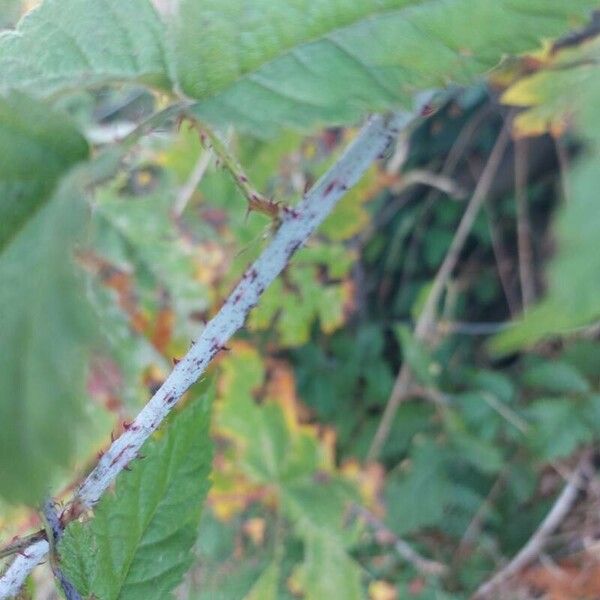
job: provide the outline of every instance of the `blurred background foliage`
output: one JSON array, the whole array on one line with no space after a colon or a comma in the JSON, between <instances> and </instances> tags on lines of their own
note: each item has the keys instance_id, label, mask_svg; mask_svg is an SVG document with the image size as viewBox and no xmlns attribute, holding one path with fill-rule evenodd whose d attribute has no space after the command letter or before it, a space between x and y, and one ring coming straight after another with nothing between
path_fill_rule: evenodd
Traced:
<instances>
[{"instance_id":1,"label":"blurred background foliage","mask_svg":"<svg viewBox=\"0 0 600 600\"><path fill-rule=\"evenodd\" d=\"M441 108L396 145L345 199L259 302L246 329L209 370L217 391L212 432L215 448L213 478L195 549L195 563L179 593L199 600L369 598L373 600L468 598L480 581L518 551L539 525L583 451L595 448L600 432L599 259L598 162L600 133L597 23L586 33L506 64L491 80L449 92ZM216 310L246 267L273 233L266 216L247 212L245 200L211 151L203 148L196 130L185 124L150 135L129 157L128 172L96 193L88 243L80 254L88 292L105 335L104 348L93 357L88 382L97 432L81 441L81 471L106 444L106 424L116 429L139 410ZM292 205L332 162L356 130L335 128L304 136L287 130L268 141L225 133L256 188L280 203ZM505 597L582 598L600 594L597 574L598 490L590 486L548 545L552 557L522 574ZM157 98L141 87L124 86L68 95L60 100L98 144L111 142L157 108ZM423 336L414 327L467 205L505 122L514 131L440 300L436 320ZM373 440L402 365L409 368L409 381L381 447L373 451ZM3 507L1 525L7 536L29 526L15 509ZM19 1L0 4L0 25L12 27L21 8ZM406 542L421 556L418 560L400 550ZM556 568L578 577L556 577ZM39 595L46 583L37 578Z\"/></svg>"}]
</instances>

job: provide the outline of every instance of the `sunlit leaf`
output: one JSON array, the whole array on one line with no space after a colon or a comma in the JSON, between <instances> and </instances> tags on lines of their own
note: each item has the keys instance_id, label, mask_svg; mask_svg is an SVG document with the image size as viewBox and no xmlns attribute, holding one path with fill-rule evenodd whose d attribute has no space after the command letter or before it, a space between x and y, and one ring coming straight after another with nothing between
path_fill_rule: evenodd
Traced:
<instances>
[{"instance_id":1,"label":"sunlit leaf","mask_svg":"<svg viewBox=\"0 0 600 600\"><path fill-rule=\"evenodd\" d=\"M259 2L244 11L236 0L203 2L187 0L180 4L180 12L171 34L179 83L186 95L200 99L195 111L200 118L218 124L232 123L259 136L273 134L281 125L302 128L319 123L351 123L367 110L381 110L410 100L416 90L442 86L451 81L465 83L494 66L504 54L515 54L535 47L542 36L556 36L566 29L570 19L583 16L596 5L591 1L580 0L566 4L558 0L532 3L528 0L504 0L496 2L461 0L440 3L429 0L366 0L339 3L323 0L316 2Z\"/></svg>"}]
</instances>

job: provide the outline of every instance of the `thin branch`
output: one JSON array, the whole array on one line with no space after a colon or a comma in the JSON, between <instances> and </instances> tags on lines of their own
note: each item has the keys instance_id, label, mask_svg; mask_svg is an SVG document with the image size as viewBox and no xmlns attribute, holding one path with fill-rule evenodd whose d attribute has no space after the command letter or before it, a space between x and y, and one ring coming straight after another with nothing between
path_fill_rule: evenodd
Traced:
<instances>
[{"instance_id":1,"label":"thin branch","mask_svg":"<svg viewBox=\"0 0 600 600\"><path fill-rule=\"evenodd\" d=\"M502 129L498 137L472 196L465 211L444 259L434 279L422 310L417 321L415 329L415 337L419 340L425 340L435 324L438 305L448 281L458 261L460 254L483 203L491 187L509 140L509 125L507 121ZM390 432L395 415L400 404L406 396L410 388L412 376L408 364L404 361L398 375L378 428L368 453L368 460L375 460L379 455Z\"/></svg>"},{"instance_id":2,"label":"thin branch","mask_svg":"<svg viewBox=\"0 0 600 600\"><path fill-rule=\"evenodd\" d=\"M546 517L526 544L510 562L490 579L482 584L472 596L472 600L482 600L489 597L498 587L520 571L537 557L543 549L549 537L569 513L577 498L579 491L585 487L591 468L590 456L586 453L582 458L567 484Z\"/></svg>"},{"instance_id":3,"label":"thin branch","mask_svg":"<svg viewBox=\"0 0 600 600\"><path fill-rule=\"evenodd\" d=\"M518 296L512 292L511 279L511 261L505 249L499 229L497 216L494 213L491 203L488 201L485 206L487 217L488 228L490 235L492 249L497 267L497 270L500 282L509 310L511 318L518 314L519 301Z\"/></svg>"},{"instance_id":4,"label":"thin branch","mask_svg":"<svg viewBox=\"0 0 600 600\"><path fill-rule=\"evenodd\" d=\"M274 219L279 218L280 208L280 204L268 199L258 192L249 180L242 167L235 156L229 150L225 142L221 139L217 133L203 124L194 122L200 130L200 134L204 144L212 149L224 166L230 173L239 189L245 197L248 203L248 211L253 211L260 212Z\"/></svg>"},{"instance_id":5,"label":"thin branch","mask_svg":"<svg viewBox=\"0 0 600 600\"><path fill-rule=\"evenodd\" d=\"M466 550L479 535L483 525L485 517L493 506L503 488L510 470L505 466L496 479L486 497L479 507L465 531L454 554L456 561L460 560L464 555Z\"/></svg>"},{"instance_id":6,"label":"thin branch","mask_svg":"<svg viewBox=\"0 0 600 600\"><path fill-rule=\"evenodd\" d=\"M175 217L180 217L183 213L186 207L201 181L208 167L213 156L212 150L208 149L204 149L201 153L186 182L180 189L173 206L173 213Z\"/></svg>"},{"instance_id":7,"label":"thin branch","mask_svg":"<svg viewBox=\"0 0 600 600\"><path fill-rule=\"evenodd\" d=\"M420 339L424 339L434 323L438 303L442 296L445 287L458 261L461 252L483 203L490 190L497 171L509 141L509 125L505 124L498 137L472 196L460 222L444 260L434 279L423 309L419 317L415 331L415 335Z\"/></svg>"},{"instance_id":8,"label":"thin branch","mask_svg":"<svg viewBox=\"0 0 600 600\"><path fill-rule=\"evenodd\" d=\"M533 252L531 242L531 230L527 202L527 188L528 160L526 141L518 138L515 142L515 192L519 275L521 287L523 312L525 312L529 306L535 302L535 281L533 265Z\"/></svg>"},{"instance_id":9,"label":"thin branch","mask_svg":"<svg viewBox=\"0 0 600 600\"><path fill-rule=\"evenodd\" d=\"M0 597L2 600L15 596L19 591L31 571L44 560L49 551L49 545L48 541L44 539L33 543L19 554L0 579Z\"/></svg>"},{"instance_id":10,"label":"thin branch","mask_svg":"<svg viewBox=\"0 0 600 600\"><path fill-rule=\"evenodd\" d=\"M399 175L397 182L391 185L391 190L396 193L400 193L410 186L418 184L426 185L447 195L460 199L466 198L468 194L461 186L450 177L432 172L425 169L413 169Z\"/></svg>"},{"instance_id":11,"label":"thin branch","mask_svg":"<svg viewBox=\"0 0 600 600\"><path fill-rule=\"evenodd\" d=\"M147 135L170 120L175 120L180 119L183 114L190 108L191 104L186 101L176 103L172 104L150 116L150 117L138 125L132 132L127 135L119 142L119 146L126 150L132 148L139 140Z\"/></svg>"},{"instance_id":12,"label":"thin branch","mask_svg":"<svg viewBox=\"0 0 600 600\"><path fill-rule=\"evenodd\" d=\"M353 511L372 527L374 531L389 540L398 554L407 562L413 566L416 570L425 575L441 576L446 574L448 570L447 566L439 562L424 557L420 554L407 542L395 534L369 510L361 506L357 505L353 507Z\"/></svg>"},{"instance_id":13,"label":"thin branch","mask_svg":"<svg viewBox=\"0 0 600 600\"><path fill-rule=\"evenodd\" d=\"M46 538L46 531L42 529L22 537L17 536L0 548L0 559L25 551L27 547L38 541L42 540Z\"/></svg>"},{"instance_id":14,"label":"thin branch","mask_svg":"<svg viewBox=\"0 0 600 600\"><path fill-rule=\"evenodd\" d=\"M167 379L121 436L116 439L77 491L72 506L72 514L94 506L119 473L136 457L143 443L157 428L192 384L198 380L216 354L223 350L230 337L243 325L250 310L256 305L261 294L285 267L293 255L323 221L346 191L358 182L362 175L412 119L412 114L404 113L389 117L373 116L333 167L317 182L296 207L283 209L280 226L259 258L246 271L217 314L206 326L201 335L188 352L177 364ZM43 540L27 548L25 556L19 556L0 579L0 599L4 599L16 592L32 568L41 561L48 551L48 542Z\"/></svg>"},{"instance_id":15,"label":"thin branch","mask_svg":"<svg viewBox=\"0 0 600 600\"><path fill-rule=\"evenodd\" d=\"M440 320L437 324L437 330L443 334L454 334L474 336L485 335L493 335L514 326L514 323L510 321L494 322L468 322L445 320Z\"/></svg>"},{"instance_id":16,"label":"thin branch","mask_svg":"<svg viewBox=\"0 0 600 600\"><path fill-rule=\"evenodd\" d=\"M485 120L493 111L494 107L489 103L485 103L469 120L462 128L457 138L451 148L441 170L440 175L448 177L452 176L458 164L471 143L473 136L482 125ZM400 287L404 286L408 278L408 267L412 263L417 252L418 242L426 226L426 218L429 211L441 193L435 188L429 191L422 203L422 207L418 221L415 227L410 244L406 253L405 267L402 272L400 280Z\"/></svg>"},{"instance_id":17,"label":"thin branch","mask_svg":"<svg viewBox=\"0 0 600 600\"><path fill-rule=\"evenodd\" d=\"M375 232L383 227L391 220L401 207L405 205L409 199L401 193L414 185L427 185L433 189L456 198L462 199L467 195L464 189L459 186L459 184L449 177L437 174L430 171L418 169L414 169L406 172L399 175L396 181L389 186L392 191L399 196L389 202L378 214L374 221L366 227L360 235L363 244L372 237Z\"/></svg>"}]
</instances>

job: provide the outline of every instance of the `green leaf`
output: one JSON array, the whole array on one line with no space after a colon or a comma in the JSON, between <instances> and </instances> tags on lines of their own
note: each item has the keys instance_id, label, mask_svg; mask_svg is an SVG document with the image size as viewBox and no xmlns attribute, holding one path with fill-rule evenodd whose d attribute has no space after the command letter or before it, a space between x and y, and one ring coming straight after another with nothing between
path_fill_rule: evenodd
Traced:
<instances>
[{"instance_id":1,"label":"green leaf","mask_svg":"<svg viewBox=\"0 0 600 600\"><path fill-rule=\"evenodd\" d=\"M347 484L337 477L315 482L313 477L303 480L287 483L281 488L282 502L285 515L292 521L296 534L304 541L304 561L301 566L302 584L305 594L305 598L313 600L338 597L358 599L363 597L360 582L360 571L357 563L348 555L343 527L343 517L351 501L358 502L358 494Z\"/></svg>"},{"instance_id":2,"label":"green leaf","mask_svg":"<svg viewBox=\"0 0 600 600\"><path fill-rule=\"evenodd\" d=\"M57 182L64 172L87 155L87 144L66 118L21 95L14 94L0 100L0 279L0 339L2 344L0 358L0 495L13 502L37 503L53 480L58 465L67 466L74 447L76 428L81 423L87 350L90 334L88 306L73 260L73 245L80 235L86 220L86 210L77 186L70 177L57 188Z\"/></svg>"},{"instance_id":3,"label":"green leaf","mask_svg":"<svg viewBox=\"0 0 600 600\"><path fill-rule=\"evenodd\" d=\"M211 451L209 433L211 400L208 392L175 415L161 437L149 440L142 449L144 460L136 461L131 472L124 471L118 477L114 494L106 495L95 508L93 520L83 525L75 523L68 526L59 548L64 572L84 596L91 594L102 600L165 599L178 584L193 560L192 547L196 540L202 504L209 486L208 477L211 467Z\"/></svg>"},{"instance_id":4,"label":"green leaf","mask_svg":"<svg viewBox=\"0 0 600 600\"><path fill-rule=\"evenodd\" d=\"M76 163L86 158L88 149L84 139L65 115L49 112L49 107L20 93L12 93L5 97L0 97L0 253L13 237L19 235L21 229L49 197L63 173Z\"/></svg>"},{"instance_id":5,"label":"green leaf","mask_svg":"<svg viewBox=\"0 0 600 600\"><path fill-rule=\"evenodd\" d=\"M350 502L359 500L357 492L339 477L326 475L321 477L322 480L314 481L314 470L310 477L298 478L294 481L288 481L281 487L282 501L286 513L293 522L298 533L303 538L308 535L321 535L341 538L341 530L344 511Z\"/></svg>"},{"instance_id":6,"label":"green leaf","mask_svg":"<svg viewBox=\"0 0 600 600\"><path fill-rule=\"evenodd\" d=\"M276 329L280 336L280 344L286 346L298 346L309 341L312 324L318 318L322 330L327 333L332 333L344 323L344 306L348 299L350 290L341 283L322 283L320 269L327 268L328 275L338 278L347 274L351 265L351 254L341 246L317 244L300 250L286 273L285 282L280 279L275 281L264 294L259 305L251 313L249 323L251 329L258 330L270 328L274 320Z\"/></svg>"},{"instance_id":7,"label":"green leaf","mask_svg":"<svg viewBox=\"0 0 600 600\"><path fill-rule=\"evenodd\" d=\"M273 561L264 571L248 593L244 598L244 600L277 600L277 592L280 568L277 561Z\"/></svg>"},{"instance_id":8,"label":"green leaf","mask_svg":"<svg viewBox=\"0 0 600 600\"><path fill-rule=\"evenodd\" d=\"M223 396L219 402L217 420L220 430L234 439L236 448L236 465L252 482L267 485L277 494L283 515L292 523L295 533L305 544L304 573L310 573L303 582L307 598L325 598L333 585L340 586L337 591L345 598L360 598L359 574L358 567L347 554L343 525L343 518L349 503L358 500L358 492L333 470L332 461L313 429L299 424L293 408L294 398L280 398L281 404L269 398L259 405L252 396L252 391L262 383L265 372L258 353L250 346L238 344L225 362L225 372L221 388ZM327 562L317 557L326 550L328 554Z\"/></svg>"},{"instance_id":9,"label":"green leaf","mask_svg":"<svg viewBox=\"0 0 600 600\"><path fill-rule=\"evenodd\" d=\"M408 364L415 375L420 382L426 385L435 385L435 379L434 374L436 370L436 365L423 344L418 340L414 336L409 328L400 324L394 325L394 332L402 348L403 358Z\"/></svg>"},{"instance_id":10,"label":"green leaf","mask_svg":"<svg viewBox=\"0 0 600 600\"><path fill-rule=\"evenodd\" d=\"M475 493L468 487L455 483L455 478L450 471L452 459L457 455L447 447L425 439L416 444L413 449L407 471L390 477L385 488L387 515L386 519L395 533L400 535L417 530L423 527L435 525L441 526L444 522L449 508L471 509L471 505L476 497Z\"/></svg>"},{"instance_id":11,"label":"green leaf","mask_svg":"<svg viewBox=\"0 0 600 600\"><path fill-rule=\"evenodd\" d=\"M16 89L40 96L47 96L68 90L99 85L111 82L136 81L159 87L169 87L164 46L164 26L149 0L98 0L94 2L83 0L45 0L39 7L28 14L20 21L16 30L3 33L0 37L0 89Z\"/></svg>"},{"instance_id":12,"label":"green leaf","mask_svg":"<svg viewBox=\"0 0 600 600\"><path fill-rule=\"evenodd\" d=\"M379 110L410 101L415 91L443 86L450 81L465 83L494 66L505 53L515 54L536 46L541 36L557 36L596 5L592 0L578 0L568 3L558 0L500 0L496 2L482 2L478 0L454 0L443 2L428 0L347 0L343 2L328 0L287 0L276 3L262 0L243 6L236 0L183 0L171 33L179 85L186 95L200 99L195 111L199 118L218 124L232 123L259 136L271 135L281 126L308 127L318 122L337 123L353 122L366 111Z\"/></svg>"},{"instance_id":13,"label":"green leaf","mask_svg":"<svg viewBox=\"0 0 600 600\"><path fill-rule=\"evenodd\" d=\"M561 361L544 361L533 365L524 371L523 376L523 382L526 386L549 392L562 393L587 393L590 389L589 384L577 369L568 363Z\"/></svg>"},{"instance_id":14,"label":"green leaf","mask_svg":"<svg viewBox=\"0 0 600 600\"><path fill-rule=\"evenodd\" d=\"M221 408L219 422L220 426L226 431L235 435L243 447L243 451L240 463L244 472L255 481L262 483L271 483L277 481L285 470L285 464L289 455L291 442L282 410L276 404L270 403L259 408L255 405L253 400L240 399L235 402L229 402Z\"/></svg>"},{"instance_id":15,"label":"green leaf","mask_svg":"<svg viewBox=\"0 0 600 600\"><path fill-rule=\"evenodd\" d=\"M201 307L203 292L202 285L196 280L197 259L189 245L184 242L179 231L173 221L171 211L172 204L169 187L159 184L157 189L145 195L139 196L120 195L113 189L104 188L96 194L94 216L95 234L94 249L112 262L135 274L139 282L138 294L148 290L148 295L155 299L157 286L169 293L178 315L187 318L191 312Z\"/></svg>"},{"instance_id":16,"label":"green leaf","mask_svg":"<svg viewBox=\"0 0 600 600\"><path fill-rule=\"evenodd\" d=\"M587 410L589 410L588 403L566 398L549 398L538 400L527 409L526 414L532 421L532 428L528 436L528 442L533 451L543 460L550 460L571 455L577 447L592 440L594 436L593 431L589 424Z\"/></svg>"},{"instance_id":17,"label":"green leaf","mask_svg":"<svg viewBox=\"0 0 600 600\"><path fill-rule=\"evenodd\" d=\"M360 571L357 564L348 555L338 540L327 535L308 535L305 541L305 557L302 566L302 577L306 600L321 600L327 598L344 598L344 600L360 600L364 597L360 580Z\"/></svg>"}]
</instances>

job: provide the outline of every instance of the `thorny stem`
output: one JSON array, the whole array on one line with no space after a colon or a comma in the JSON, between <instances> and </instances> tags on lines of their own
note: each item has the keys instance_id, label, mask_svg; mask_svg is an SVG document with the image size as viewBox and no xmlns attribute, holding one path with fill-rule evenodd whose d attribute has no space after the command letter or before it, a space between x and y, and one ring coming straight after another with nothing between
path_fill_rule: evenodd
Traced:
<instances>
[{"instance_id":1,"label":"thorny stem","mask_svg":"<svg viewBox=\"0 0 600 600\"><path fill-rule=\"evenodd\" d=\"M200 336L131 425L111 446L77 492L76 497L84 507L92 507L117 475L136 455L144 441L158 426L189 387L198 380L214 356L222 350L229 339L243 324L248 314L266 288L286 266L291 257L329 213L335 204L358 179L408 120L406 115L387 120L379 116L371 118L360 134L330 171L312 188L295 208L283 211L282 224L262 254L247 271L217 314L207 325Z\"/></svg>"},{"instance_id":2,"label":"thorny stem","mask_svg":"<svg viewBox=\"0 0 600 600\"><path fill-rule=\"evenodd\" d=\"M25 551L29 546L38 541L45 540L46 536L45 530L38 530L38 531L22 537L15 538L0 548L0 559L4 558L11 555Z\"/></svg>"},{"instance_id":3,"label":"thorny stem","mask_svg":"<svg viewBox=\"0 0 600 600\"><path fill-rule=\"evenodd\" d=\"M461 220L445 257L434 279L422 310L417 321L414 334L417 340L424 341L428 336L435 323L438 304L477 216L493 182L496 173L509 141L509 122L507 121L499 135L481 176ZM367 456L367 460L374 460L378 457L389 434L398 408L410 389L412 376L409 366L405 360L402 365L397 377L391 394Z\"/></svg>"},{"instance_id":4,"label":"thorny stem","mask_svg":"<svg viewBox=\"0 0 600 600\"><path fill-rule=\"evenodd\" d=\"M183 213L188 203L193 196L205 173L213 157L213 151L208 149L203 149L194 166L187 180L180 190L173 205L173 213L175 217L179 218Z\"/></svg>"},{"instance_id":5,"label":"thorny stem","mask_svg":"<svg viewBox=\"0 0 600 600\"><path fill-rule=\"evenodd\" d=\"M189 102L179 102L170 105L152 115L135 128L134 130L120 141L119 146L126 150L130 149L144 137L160 126L172 119L175 120L181 117L185 112L191 106Z\"/></svg>"},{"instance_id":6,"label":"thorny stem","mask_svg":"<svg viewBox=\"0 0 600 600\"><path fill-rule=\"evenodd\" d=\"M205 125L193 121L200 131L201 138L206 147L211 149L229 172L240 190L245 197L248 203L248 212L253 211L260 212L268 216L274 220L278 220L280 213L280 204L265 197L255 189L237 159L229 150L226 144L215 131Z\"/></svg>"},{"instance_id":7,"label":"thorny stem","mask_svg":"<svg viewBox=\"0 0 600 600\"><path fill-rule=\"evenodd\" d=\"M295 253L321 223L348 189L355 185L373 161L381 155L402 129L412 122L412 113L403 113L388 117L373 116L333 167L317 182L296 207L282 209L281 224L263 253L246 271L217 314L208 324L183 359L179 361L167 379L121 436L115 440L77 491L72 506L80 510L93 507L121 471L136 458L143 443L158 427L189 387L199 379L214 356L222 350L229 339L243 324L248 314L266 288L281 272ZM48 553L48 542L42 539L26 549L26 556L18 556L0 580L0 600L16 593L29 573Z\"/></svg>"}]
</instances>

